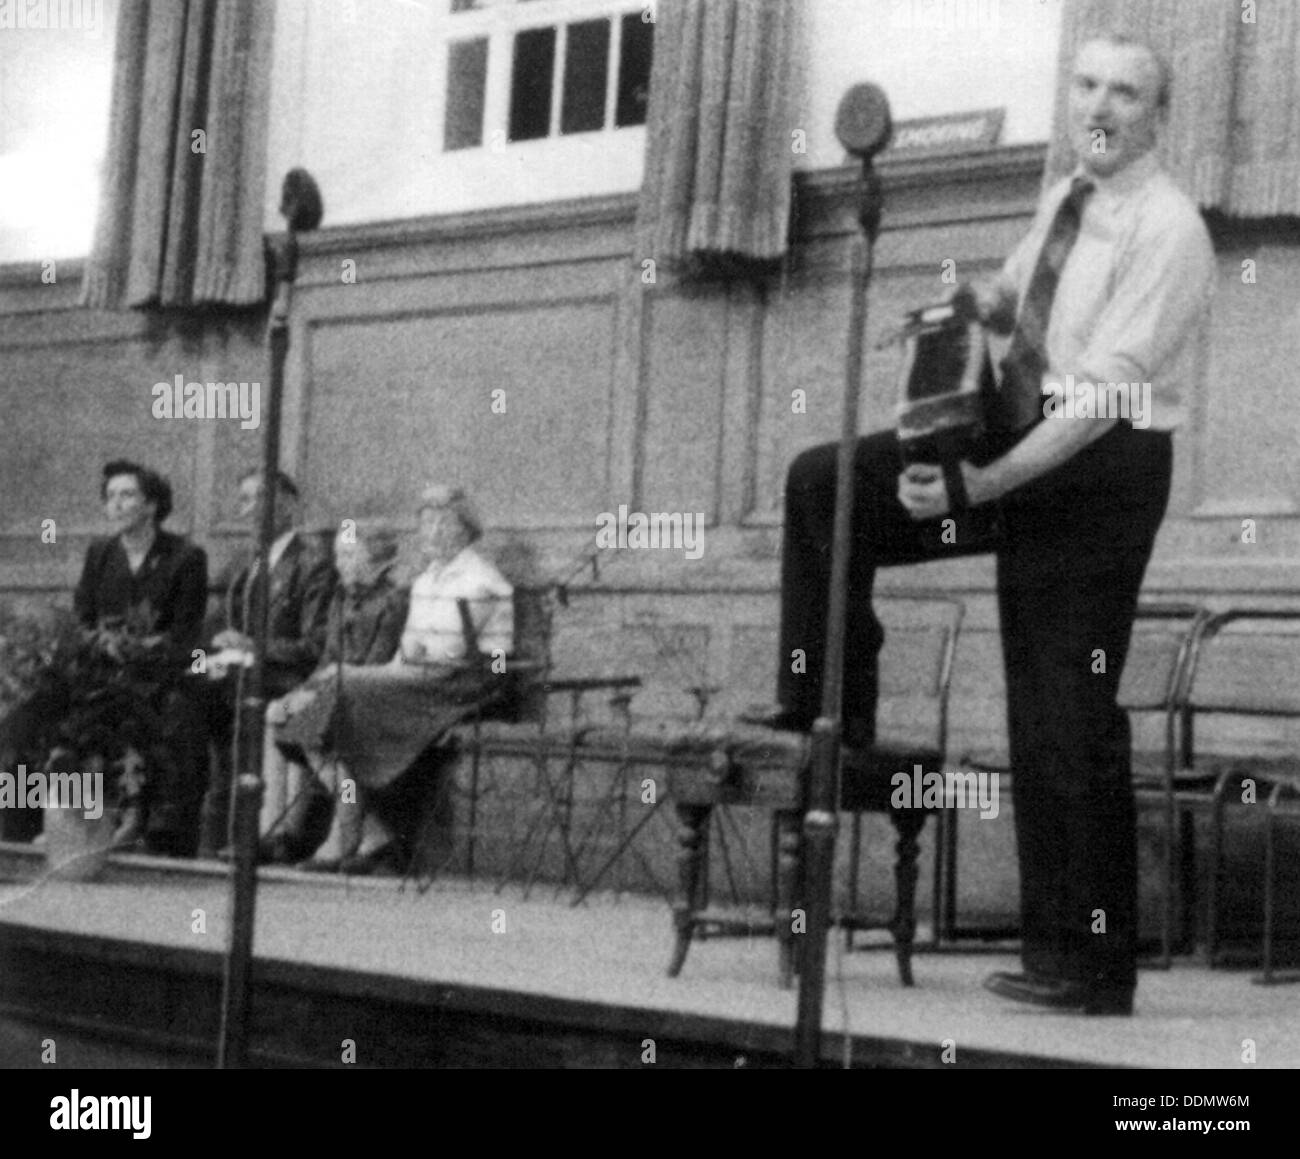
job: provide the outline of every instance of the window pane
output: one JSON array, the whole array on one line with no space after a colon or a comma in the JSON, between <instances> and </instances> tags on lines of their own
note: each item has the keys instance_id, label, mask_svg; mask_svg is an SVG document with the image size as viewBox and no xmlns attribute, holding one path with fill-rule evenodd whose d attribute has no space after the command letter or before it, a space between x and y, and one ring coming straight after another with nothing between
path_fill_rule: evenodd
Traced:
<instances>
[{"instance_id":1,"label":"window pane","mask_svg":"<svg viewBox=\"0 0 1300 1159\"><path fill-rule=\"evenodd\" d=\"M609 20L596 20L568 25L561 125L562 134L599 130L604 128L610 34L611 28Z\"/></svg>"},{"instance_id":2,"label":"window pane","mask_svg":"<svg viewBox=\"0 0 1300 1159\"><path fill-rule=\"evenodd\" d=\"M488 39L482 38L450 43L449 51L446 112L444 127L444 151L481 146L482 140L486 87Z\"/></svg>"},{"instance_id":3,"label":"window pane","mask_svg":"<svg viewBox=\"0 0 1300 1159\"><path fill-rule=\"evenodd\" d=\"M617 127L643 125L646 121L652 58L653 34L654 23L641 20L641 14L633 12L622 17L621 44L615 123Z\"/></svg>"},{"instance_id":4,"label":"window pane","mask_svg":"<svg viewBox=\"0 0 1300 1159\"><path fill-rule=\"evenodd\" d=\"M556 44L556 27L526 30L515 35L508 140L515 141L543 138L549 134L552 85Z\"/></svg>"}]
</instances>

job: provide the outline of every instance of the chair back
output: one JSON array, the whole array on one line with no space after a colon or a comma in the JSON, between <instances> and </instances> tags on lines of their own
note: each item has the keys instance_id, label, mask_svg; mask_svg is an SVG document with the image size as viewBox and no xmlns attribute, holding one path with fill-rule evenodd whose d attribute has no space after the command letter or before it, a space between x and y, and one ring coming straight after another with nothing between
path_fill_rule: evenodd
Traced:
<instances>
[{"instance_id":1,"label":"chair back","mask_svg":"<svg viewBox=\"0 0 1300 1159\"><path fill-rule=\"evenodd\" d=\"M1118 693L1118 703L1128 711L1134 730L1134 747L1139 751L1155 752L1164 751L1172 764L1182 743L1177 721L1186 693L1186 686L1193 649L1210 617L1208 610L1194 603L1144 603L1139 606Z\"/></svg>"},{"instance_id":2,"label":"chair back","mask_svg":"<svg viewBox=\"0 0 1300 1159\"><path fill-rule=\"evenodd\" d=\"M522 722L540 721L544 717L546 700L545 682L551 667L551 647L555 599L554 585L515 585L513 590L514 648L506 669L514 674L510 700L510 718Z\"/></svg>"},{"instance_id":3,"label":"chair back","mask_svg":"<svg viewBox=\"0 0 1300 1159\"><path fill-rule=\"evenodd\" d=\"M1258 718L1300 718L1300 609L1231 608L1210 617L1190 657L1185 696L1189 763L1193 755L1191 751L1193 720L1214 715L1214 735L1208 736L1206 727L1201 727L1201 747L1249 755L1265 755L1267 751L1286 749L1282 738L1263 735Z\"/></svg>"}]
</instances>

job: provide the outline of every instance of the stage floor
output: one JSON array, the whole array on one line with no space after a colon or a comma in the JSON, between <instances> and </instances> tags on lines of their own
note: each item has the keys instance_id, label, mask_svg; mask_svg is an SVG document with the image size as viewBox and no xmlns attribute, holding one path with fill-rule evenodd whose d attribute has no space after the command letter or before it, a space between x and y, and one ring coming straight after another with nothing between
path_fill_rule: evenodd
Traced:
<instances>
[{"instance_id":1,"label":"stage floor","mask_svg":"<svg viewBox=\"0 0 1300 1159\"><path fill-rule=\"evenodd\" d=\"M421 895L391 879L341 880L283 870L265 870L258 889L255 952L261 961L316 967L364 979L451 986L458 993L509 992L521 1000L567 1003L597 1019L602 1008L617 1012L632 1057L641 1049L636 1011L661 1027L663 1015L752 1026L768 1042L794 1026L797 991L778 988L775 943L770 937L696 939L679 979L664 976L672 945L671 911L660 899L598 893L576 908L541 885L525 901L519 889L443 878ZM844 954L839 933L831 936L824 1010L826 1053L858 1065L1071 1066L1248 1069L1300 1067L1300 1011L1294 987L1257 985L1251 971L1213 971L1186 959L1169 971L1142 970L1134 1018L1086 1018L1021 1007L984 992L980 981L992 970L1018 968L1012 948L917 953L915 988L902 988L883 934L879 949ZM9 846L0 852L0 946L34 936L84 935L182 961L185 953L221 954L227 935L228 890L221 866L115 857L104 880L91 884L39 879L40 859ZM1254 1062L1242 1058L1245 1040L1254 1041ZM0 1004L10 1005L0 978Z\"/></svg>"}]
</instances>

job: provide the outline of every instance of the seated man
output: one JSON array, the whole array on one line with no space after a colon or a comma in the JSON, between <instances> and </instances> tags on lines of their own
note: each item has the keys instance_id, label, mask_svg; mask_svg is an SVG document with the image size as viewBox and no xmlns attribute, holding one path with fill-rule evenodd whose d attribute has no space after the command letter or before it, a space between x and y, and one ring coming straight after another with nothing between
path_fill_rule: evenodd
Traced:
<instances>
[{"instance_id":1,"label":"seated man","mask_svg":"<svg viewBox=\"0 0 1300 1159\"><path fill-rule=\"evenodd\" d=\"M1089 41L1077 53L1069 96L1070 123L1078 159L1077 171L1045 192L1032 228L991 285L961 293L957 303L997 332L1012 332L990 430L978 452L948 475L935 463L902 468L896 432L872 434L857 445L842 707L846 745L873 743L881 627L870 606L875 568L991 550L966 507L999 506L1001 525L997 570L1020 876L1024 974L995 974L988 987L1014 1000L1089 1014L1130 1014L1136 982L1136 830L1128 720L1116 701L1140 589L1171 488L1172 431L1187 414L1216 271L1213 247L1197 208L1161 170L1154 150L1169 104L1170 70L1150 47L1118 34ZM778 709L766 723L807 731L821 711L837 448L831 445L803 453L789 469L786 492ZM1091 388L1099 407L1061 407L1063 392Z\"/></svg>"},{"instance_id":2,"label":"seated man","mask_svg":"<svg viewBox=\"0 0 1300 1159\"><path fill-rule=\"evenodd\" d=\"M266 698L283 696L313 673L325 648L328 612L337 579L329 552L319 538L305 534L297 527L299 491L289 475L278 473L275 512L275 537L269 550L269 626L264 672ZM210 728L217 755L212 784L205 800L200 856L213 856L226 845L233 755L231 750L236 707L253 654L253 635L258 621L254 577L257 563L252 547L223 572L227 579L221 629L212 637L209 670L214 682L208 699ZM239 485L239 514L255 527L264 488L260 472L243 475Z\"/></svg>"}]
</instances>

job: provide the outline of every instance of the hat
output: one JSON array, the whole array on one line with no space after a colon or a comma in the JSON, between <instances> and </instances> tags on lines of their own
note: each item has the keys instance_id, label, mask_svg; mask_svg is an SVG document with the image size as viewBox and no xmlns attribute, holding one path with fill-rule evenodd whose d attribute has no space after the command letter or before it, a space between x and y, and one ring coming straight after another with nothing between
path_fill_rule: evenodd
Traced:
<instances>
[{"instance_id":1,"label":"hat","mask_svg":"<svg viewBox=\"0 0 1300 1159\"><path fill-rule=\"evenodd\" d=\"M366 518L355 521L355 533L357 542L365 548L368 556L375 564L385 564L396 558L400 547L401 533L396 525L384 518Z\"/></svg>"},{"instance_id":2,"label":"hat","mask_svg":"<svg viewBox=\"0 0 1300 1159\"><path fill-rule=\"evenodd\" d=\"M450 510L454 512L472 539L478 539L483 533L482 523L462 488L439 484L431 484L425 488L421 494L418 512L429 508Z\"/></svg>"}]
</instances>

